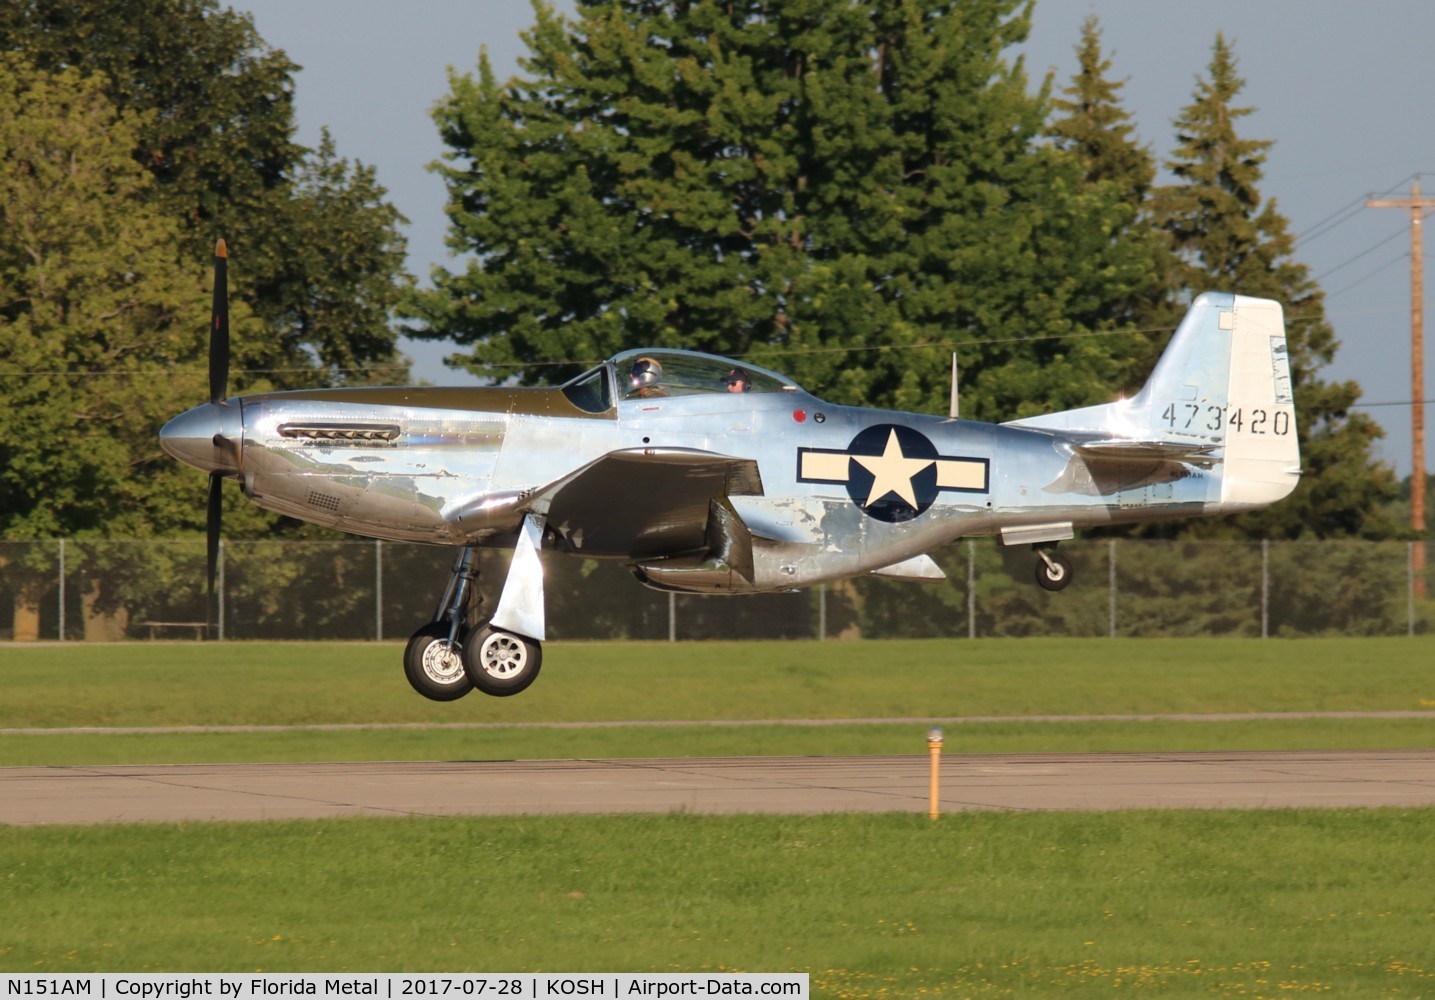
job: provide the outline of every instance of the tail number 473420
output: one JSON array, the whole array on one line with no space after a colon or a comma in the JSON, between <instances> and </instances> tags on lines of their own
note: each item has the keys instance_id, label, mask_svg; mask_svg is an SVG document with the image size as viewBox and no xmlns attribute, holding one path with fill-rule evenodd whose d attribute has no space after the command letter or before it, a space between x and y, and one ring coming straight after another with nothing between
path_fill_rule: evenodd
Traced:
<instances>
[{"instance_id":1,"label":"tail number 473420","mask_svg":"<svg viewBox=\"0 0 1435 1000\"><path fill-rule=\"evenodd\" d=\"M1237 408L1233 410L1212 404L1203 407L1195 403L1170 403L1161 415L1169 428L1183 430L1198 428L1217 433L1225 427L1238 434L1286 436L1290 433L1293 425L1291 412L1287 409Z\"/></svg>"}]
</instances>

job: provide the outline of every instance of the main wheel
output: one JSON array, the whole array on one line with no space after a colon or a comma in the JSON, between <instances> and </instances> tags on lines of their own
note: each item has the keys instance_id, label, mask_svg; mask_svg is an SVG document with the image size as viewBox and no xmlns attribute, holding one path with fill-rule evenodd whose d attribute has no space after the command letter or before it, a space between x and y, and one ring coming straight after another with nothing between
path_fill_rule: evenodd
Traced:
<instances>
[{"instance_id":1,"label":"main wheel","mask_svg":"<svg viewBox=\"0 0 1435 1000\"><path fill-rule=\"evenodd\" d=\"M1070 560L1054 551L1038 553L1035 569L1036 580L1040 586L1049 591L1061 591L1071 582L1073 571Z\"/></svg>"},{"instance_id":2,"label":"main wheel","mask_svg":"<svg viewBox=\"0 0 1435 1000\"><path fill-rule=\"evenodd\" d=\"M405 673L411 685L419 694L436 701L451 701L468 694L473 687L465 671L461 652L466 631L461 627L453 645L449 643L450 623L435 622L421 628L411 637L404 654Z\"/></svg>"},{"instance_id":3,"label":"main wheel","mask_svg":"<svg viewBox=\"0 0 1435 1000\"><path fill-rule=\"evenodd\" d=\"M472 633L466 640L463 647L463 662L468 679L474 687L486 694L502 697L516 694L524 690L537 678L541 665L541 643L515 634L487 626Z\"/></svg>"}]
</instances>

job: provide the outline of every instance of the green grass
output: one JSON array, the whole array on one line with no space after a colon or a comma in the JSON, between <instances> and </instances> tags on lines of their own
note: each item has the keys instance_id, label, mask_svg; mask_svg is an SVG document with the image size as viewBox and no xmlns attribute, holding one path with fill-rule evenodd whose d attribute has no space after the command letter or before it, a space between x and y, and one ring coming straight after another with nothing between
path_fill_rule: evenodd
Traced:
<instances>
[{"instance_id":1,"label":"green grass","mask_svg":"<svg viewBox=\"0 0 1435 1000\"><path fill-rule=\"evenodd\" d=\"M894 723L808 726L774 724L612 728L364 729L337 732L302 729L283 732L92 734L0 736L0 766L29 766L306 761L496 760L751 756L838 756L925 753L927 725ZM1422 748L1435 745L1435 721L1424 719L1314 719L1225 722L1170 721L947 724L944 750L949 754L1048 752L1055 753L1214 750L1265 750Z\"/></svg>"},{"instance_id":2,"label":"green grass","mask_svg":"<svg viewBox=\"0 0 1435 1000\"><path fill-rule=\"evenodd\" d=\"M544 672L532 689L508 700L471 695L455 703L431 703L411 692L398 667L401 648L393 644L176 643L11 645L0 648L0 728L235 726L411 725L418 728L338 731L0 735L0 765L318 760L505 759L781 754L818 755L920 752L924 733L921 725L853 723L818 727L776 724L778 720L871 720L940 717L1413 710L1435 709L1435 638L1344 640L1043 640L549 644ZM959 752L1417 747L1435 745L1435 723L1428 719L1290 719L1246 722L1004 722L948 726L948 750ZM768 724L585 728L522 728L556 723L702 720ZM431 723L482 723L496 728L444 730Z\"/></svg>"},{"instance_id":3,"label":"green grass","mask_svg":"<svg viewBox=\"0 0 1435 1000\"><path fill-rule=\"evenodd\" d=\"M1320 811L961 814L932 823L920 816L723 817L665 816L432 819L0 829L0 875L7 916L0 930L0 969L25 972L327 970L647 971L809 971L816 996L1108 995L1137 988L1169 996L1264 995L1320 990L1336 996L1427 995L1435 988L1435 907L1428 848L1434 810Z\"/></svg>"},{"instance_id":4,"label":"green grass","mask_svg":"<svg viewBox=\"0 0 1435 1000\"><path fill-rule=\"evenodd\" d=\"M542 675L532 688L515 698L494 699L473 695L448 705L428 702L410 691L399 667L401 648L392 644L187 643L11 645L0 648L0 727L366 723L478 721L491 722L670 720L748 720L1059 714L1435 709L1435 637L1301 640L912 640L908 641L549 644Z\"/></svg>"},{"instance_id":5,"label":"green grass","mask_svg":"<svg viewBox=\"0 0 1435 1000\"><path fill-rule=\"evenodd\" d=\"M17 972L430 970L551 971L808 971L816 997L1106 996L1135 989L1167 996L1273 996L1302 991L1354 996L1435 994L1435 884L1427 846L1435 809L951 814L934 823L910 814L772 817L646 816L423 818L270 823L0 828L0 970ZM407 690L393 644L158 644L0 646L0 727L281 725L285 731L0 735L0 762L10 764L802 754L921 753L926 726L900 721L811 726L777 720L1428 709L1435 706L1435 639L1054 641L550 645L540 682L520 697L430 704ZM1285 719L1239 721L1012 721L948 724L947 753L1432 746L1431 719ZM313 726L397 724L413 728L321 730ZM555 725L580 721L619 722L603 729ZM484 728L437 728L437 722L488 723ZM641 720L681 722L674 726L621 725Z\"/></svg>"}]
</instances>

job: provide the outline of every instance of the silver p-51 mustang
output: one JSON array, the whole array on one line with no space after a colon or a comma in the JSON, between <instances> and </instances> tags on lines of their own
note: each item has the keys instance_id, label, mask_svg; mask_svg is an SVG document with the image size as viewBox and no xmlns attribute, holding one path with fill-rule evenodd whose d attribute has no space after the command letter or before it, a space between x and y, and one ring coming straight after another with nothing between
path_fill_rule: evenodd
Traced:
<instances>
[{"instance_id":1,"label":"silver p-51 mustang","mask_svg":"<svg viewBox=\"0 0 1435 1000\"><path fill-rule=\"evenodd\" d=\"M210 473L210 567L212 592L222 478L237 478L250 501L286 515L368 537L455 546L459 553L433 620L414 633L405 654L406 675L417 691L436 700L456 699L475 687L491 695L515 695L539 673L545 622L541 549L623 561L650 588L708 594L777 592L868 573L917 582L944 578L928 552L959 537L990 536L1035 548L1037 581L1055 591L1070 581L1070 563L1054 549L1078 527L1232 513L1268 505L1290 494L1301 472L1281 306L1272 301L1211 292L1197 297L1143 389L1131 399L993 425L937 416L830 405L778 374L732 359L668 349L624 352L556 388L344 388L226 397L228 353L223 243L217 256L210 400L168 422L159 437L172 457ZM477 601L478 548L513 548L511 565L492 615L483 615Z\"/></svg>"}]
</instances>

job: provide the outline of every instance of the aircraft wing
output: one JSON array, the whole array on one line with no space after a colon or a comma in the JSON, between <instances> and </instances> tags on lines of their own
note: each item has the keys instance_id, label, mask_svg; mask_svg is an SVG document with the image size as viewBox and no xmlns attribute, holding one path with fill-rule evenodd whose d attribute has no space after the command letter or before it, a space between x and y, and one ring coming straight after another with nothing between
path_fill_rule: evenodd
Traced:
<instances>
[{"instance_id":1,"label":"aircraft wing","mask_svg":"<svg viewBox=\"0 0 1435 1000\"><path fill-rule=\"evenodd\" d=\"M612 452L535 492L524 506L530 510L546 514L547 522L577 553L600 557L650 559L700 552L712 545L709 529L712 503L725 497L763 495L763 489L756 461L690 449L646 448Z\"/></svg>"}]
</instances>

